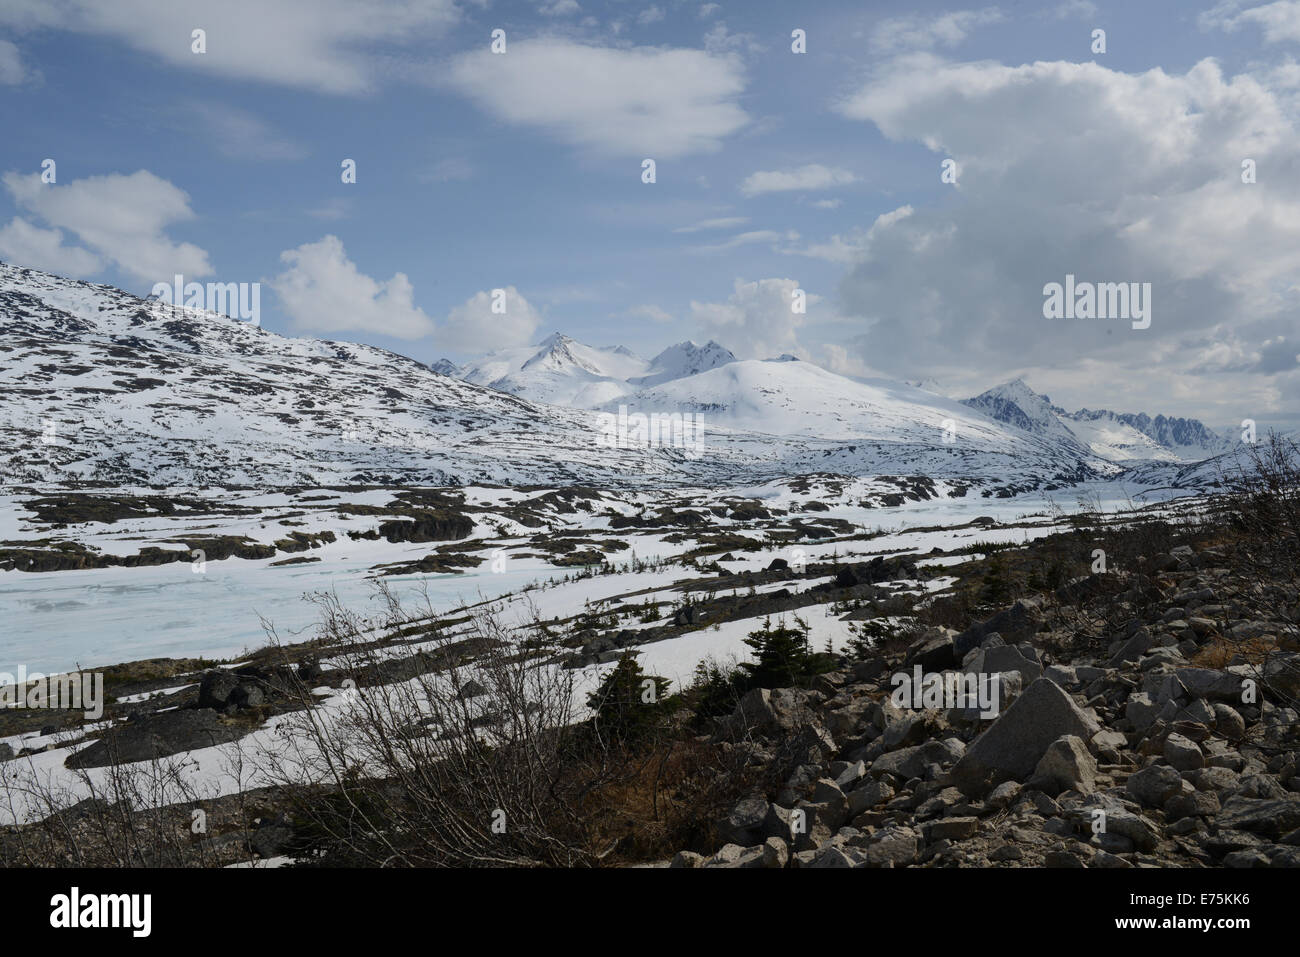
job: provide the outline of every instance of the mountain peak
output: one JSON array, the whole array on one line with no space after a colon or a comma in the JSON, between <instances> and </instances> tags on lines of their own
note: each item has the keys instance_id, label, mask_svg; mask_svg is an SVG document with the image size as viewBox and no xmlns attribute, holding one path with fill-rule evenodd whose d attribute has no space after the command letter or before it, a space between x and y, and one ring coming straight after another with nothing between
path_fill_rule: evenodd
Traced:
<instances>
[{"instance_id":1,"label":"mountain peak","mask_svg":"<svg viewBox=\"0 0 1300 957\"><path fill-rule=\"evenodd\" d=\"M712 339L702 347L692 340L686 340L668 347L651 360L651 370L648 375L629 380L632 384L643 387L655 385L675 379L698 374L737 361L732 352Z\"/></svg>"}]
</instances>

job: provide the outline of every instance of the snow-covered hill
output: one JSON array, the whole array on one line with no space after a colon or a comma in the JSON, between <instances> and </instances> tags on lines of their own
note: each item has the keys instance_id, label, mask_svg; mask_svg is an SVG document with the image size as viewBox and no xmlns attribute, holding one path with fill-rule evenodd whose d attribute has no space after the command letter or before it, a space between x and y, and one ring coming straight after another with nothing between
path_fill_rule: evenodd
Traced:
<instances>
[{"instance_id":1,"label":"snow-covered hill","mask_svg":"<svg viewBox=\"0 0 1300 957\"><path fill-rule=\"evenodd\" d=\"M1216 434L1197 420L1097 410L1082 409L1072 414L1053 404L1047 396L1034 392L1019 378L989 390L962 403L999 421L1038 435L1064 441L1073 440L1093 455L1116 463L1160 462L1197 462L1219 455L1231 448L1234 442Z\"/></svg>"},{"instance_id":2,"label":"snow-covered hill","mask_svg":"<svg viewBox=\"0 0 1300 957\"><path fill-rule=\"evenodd\" d=\"M669 482L736 475L748 456L719 445L707 459L688 463L678 449L604 448L592 413L543 405L435 373L419 362L381 349L358 344L285 337L215 313L179 312L115 289L0 263L0 484L90 480L120 484L204 484L267 486L351 482L433 484L628 481L629 475Z\"/></svg>"},{"instance_id":3,"label":"snow-covered hill","mask_svg":"<svg viewBox=\"0 0 1300 957\"><path fill-rule=\"evenodd\" d=\"M732 353L713 341L701 347L690 340L671 346L647 362L624 347L604 348L588 346L558 332L536 345L496 351L459 368L445 359L433 364L433 370L534 401L580 408L595 408L640 386L651 385L702 372L736 359Z\"/></svg>"},{"instance_id":4,"label":"snow-covered hill","mask_svg":"<svg viewBox=\"0 0 1300 957\"><path fill-rule=\"evenodd\" d=\"M983 486L985 495L1112 474L1106 463L1059 443L1006 426L942 398L895 384L861 385L802 362L735 362L717 346L670 349L648 364L623 350L591 350L561 336L502 371L543 381L583 382L590 400L608 383L614 395L602 407L637 404L644 413L698 412L702 429L691 446L608 440L611 414L537 402L457 378L391 352L364 345L283 336L212 312L178 311L115 289L0 263L0 485L54 485L78 480L127 485L297 486L345 483L455 485L470 483L638 486L743 483L815 472L854 475L922 475ZM716 368L624 392L618 382L649 381L715 363ZM560 390L561 401L580 398Z\"/></svg>"}]
</instances>

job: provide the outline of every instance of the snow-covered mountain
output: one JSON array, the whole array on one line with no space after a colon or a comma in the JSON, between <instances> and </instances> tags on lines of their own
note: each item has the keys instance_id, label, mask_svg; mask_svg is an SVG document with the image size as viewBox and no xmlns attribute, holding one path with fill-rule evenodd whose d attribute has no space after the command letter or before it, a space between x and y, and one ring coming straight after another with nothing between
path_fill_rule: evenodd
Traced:
<instances>
[{"instance_id":1,"label":"snow-covered mountain","mask_svg":"<svg viewBox=\"0 0 1300 957\"><path fill-rule=\"evenodd\" d=\"M699 374L736 361L736 357L731 351L711 340L703 347L690 340L668 347L651 360L649 374L628 380L632 384L638 387L654 386L669 381Z\"/></svg>"},{"instance_id":2,"label":"snow-covered mountain","mask_svg":"<svg viewBox=\"0 0 1300 957\"><path fill-rule=\"evenodd\" d=\"M120 485L204 485L272 487L336 484L594 484L617 486L745 483L816 472L855 475L921 475L983 485L987 493L1112 474L1113 468L1075 448L995 421L956 403L896 384L863 385L800 361L738 362L717 345L674 347L647 363L622 349L594 350L559 335L524 357L499 358L501 376L479 363L477 375L495 382L510 375L553 386L558 402L589 401L606 412L545 404L449 375L374 346L283 336L216 313L174 309L115 289L0 263L0 484L41 486L85 480ZM647 413L697 412L702 430L695 445L608 439L619 404ZM666 380L661 377L713 365L704 371Z\"/></svg>"},{"instance_id":3,"label":"snow-covered mountain","mask_svg":"<svg viewBox=\"0 0 1300 957\"><path fill-rule=\"evenodd\" d=\"M0 263L0 485L82 480L141 485L203 484L265 486L343 483L459 484L476 481L512 484L608 482L694 480L748 474L752 455L718 443L709 456L689 463L679 449L605 448L593 413L536 403L434 372L415 360L367 345L280 336L247 322L196 310L178 311L115 289Z\"/></svg>"},{"instance_id":4,"label":"snow-covered mountain","mask_svg":"<svg viewBox=\"0 0 1300 957\"><path fill-rule=\"evenodd\" d=\"M495 351L460 368L444 358L432 366L435 371L535 401L579 408L595 408L642 385L652 385L701 372L736 359L732 353L713 341L701 347L690 340L671 346L647 362L622 346L606 348L588 346L558 332L535 345Z\"/></svg>"},{"instance_id":5,"label":"snow-covered mountain","mask_svg":"<svg viewBox=\"0 0 1300 957\"><path fill-rule=\"evenodd\" d=\"M671 414L676 412L697 414L708 424L728 429L779 436L801 436L844 443L881 444L897 449L931 449L955 458L992 455L1051 464L1068 471L1082 464L1101 473L1117 471L1070 440L1007 426L950 399L893 380L852 380L789 355L775 359L734 361L708 371L645 388L607 403L604 409L611 412L625 406L629 412Z\"/></svg>"},{"instance_id":6,"label":"snow-covered mountain","mask_svg":"<svg viewBox=\"0 0 1300 957\"><path fill-rule=\"evenodd\" d=\"M1020 378L993 388L962 403L999 421L1042 436L1062 440L1071 439L1092 454L1112 462L1129 463L1152 461L1177 462L1196 462L1222 454L1234 446L1232 441L1216 434L1197 420L1190 419L1085 409L1072 413L1052 404L1050 397L1034 392Z\"/></svg>"}]
</instances>

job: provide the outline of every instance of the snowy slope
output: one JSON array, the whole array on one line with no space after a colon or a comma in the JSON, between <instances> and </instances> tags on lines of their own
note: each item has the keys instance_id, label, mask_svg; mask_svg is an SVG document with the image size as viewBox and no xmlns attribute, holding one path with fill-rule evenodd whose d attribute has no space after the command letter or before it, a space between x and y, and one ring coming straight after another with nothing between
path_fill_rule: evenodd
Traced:
<instances>
[{"instance_id":1,"label":"snowy slope","mask_svg":"<svg viewBox=\"0 0 1300 957\"><path fill-rule=\"evenodd\" d=\"M366 345L281 336L215 313L179 312L117 290L0 263L0 472L0 484L81 480L139 484L293 485L349 482L455 484L476 481L511 483L680 480L731 476L753 457L722 446L706 460L686 464L675 450L603 448L591 413L542 405L436 373L414 360Z\"/></svg>"},{"instance_id":2,"label":"snowy slope","mask_svg":"<svg viewBox=\"0 0 1300 957\"><path fill-rule=\"evenodd\" d=\"M651 362L650 372L643 376L629 380L631 385L642 388L658 385L665 382L698 374L736 361L735 355L712 339L703 347L689 340L669 347L657 355Z\"/></svg>"},{"instance_id":3,"label":"snowy slope","mask_svg":"<svg viewBox=\"0 0 1300 957\"><path fill-rule=\"evenodd\" d=\"M1131 463L1148 461L1193 462L1209 459L1226 451L1232 445L1196 420L1114 412L1084 409L1072 414L1052 404L1047 396L1034 392L1020 378L989 390L974 398L963 400L964 404L997 420L1035 434L1063 441L1072 440L1092 454L1112 462Z\"/></svg>"},{"instance_id":4,"label":"snowy slope","mask_svg":"<svg viewBox=\"0 0 1300 957\"><path fill-rule=\"evenodd\" d=\"M731 352L713 341L703 346L687 341L671 346L648 362L624 347L602 348L588 346L558 332L537 345L497 351L459 368L444 359L433 365L433 370L535 401L581 408L595 408L642 385L651 385L695 374L735 360Z\"/></svg>"},{"instance_id":5,"label":"snowy slope","mask_svg":"<svg viewBox=\"0 0 1300 957\"><path fill-rule=\"evenodd\" d=\"M519 362L512 374L550 383L583 383L583 396L560 390L558 400L596 399L605 386L615 393L595 411L544 404L453 377L386 350L358 344L283 337L219 314L174 310L116 290L0 263L0 485L91 481L124 485L300 486L330 484L603 484L619 487L750 482L815 472L855 475L924 475L980 482L988 495L1110 475L1117 470L1076 446L1007 426L954 402L895 383L859 383L798 361L736 362L715 346L676 350L647 364L623 350L591 350L559 335ZM647 412L698 412L704 428L693 444L608 441L609 412L634 403ZM696 360L723 365L624 394L619 384L638 371L650 377L690 369Z\"/></svg>"},{"instance_id":6,"label":"snowy slope","mask_svg":"<svg viewBox=\"0 0 1300 957\"><path fill-rule=\"evenodd\" d=\"M649 374L651 365L623 347L605 349L588 346L558 332L537 345L497 351L452 373L468 382L489 387L534 401L581 408L597 405L626 391L628 378Z\"/></svg>"}]
</instances>

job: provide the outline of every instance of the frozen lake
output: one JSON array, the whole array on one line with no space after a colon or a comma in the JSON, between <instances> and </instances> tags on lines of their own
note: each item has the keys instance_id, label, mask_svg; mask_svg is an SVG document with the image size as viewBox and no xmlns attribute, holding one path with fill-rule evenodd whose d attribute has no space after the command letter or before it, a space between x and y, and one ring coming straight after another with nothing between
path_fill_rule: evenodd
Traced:
<instances>
[{"instance_id":1,"label":"frozen lake","mask_svg":"<svg viewBox=\"0 0 1300 957\"><path fill-rule=\"evenodd\" d=\"M229 658L266 645L261 617L273 622L282 641L311 638L319 610L302 596L309 592L333 590L347 606L364 614L381 611L373 599L373 566L382 562L409 561L428 553L433 546L345 540L309 552L321 562L273 567L270 560L209 562L200 575L186 561L161 566L34 573L15 571L0 572L0 672L14 673L20 663L31 672L51 673L153 657ZM1007 524L1045 511L1048 503L1040 492L1011 499L950 499L911 503L895 508L864 509L848 504L833 505L827 514L873 529L884 526L901 533L853 547L863 556L910 546L924 552L937 545L950 547L981 540L1018 540L1050 531L1045 521L1040 529L969 530L957 538L945 532L907 533L908 527L960 525L982 514ZM425 589L436 612L514 592L533 582L563 577L572 570L554 567L541 558L511 558L503 572L492 572L489 561L460 575L393 576L386 579L404 599L422 605ZM1081 494L1098 493L1107 512L1127 504L1122 490L1108 484L1054 493L1053 501L1070 511ZM686 546L664 545L654 533L627 538L640 558L674 554ZM811 562L846 550L843 545L801 545ZM739 554L760 568L781 550ZM627 561L630 550L610 556L613 563ZM578 607L563 610L566 616L580 610L581 596L574 596ZM761 489L739 490L762 498ZM665 585L675 576L665 571Z\"/></svg>"}]
</instances>

